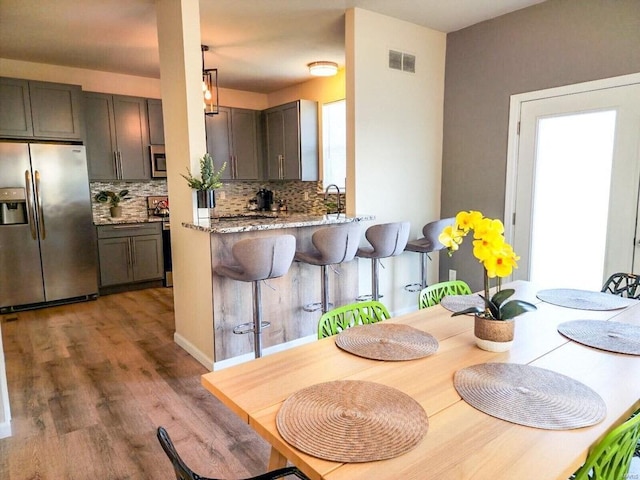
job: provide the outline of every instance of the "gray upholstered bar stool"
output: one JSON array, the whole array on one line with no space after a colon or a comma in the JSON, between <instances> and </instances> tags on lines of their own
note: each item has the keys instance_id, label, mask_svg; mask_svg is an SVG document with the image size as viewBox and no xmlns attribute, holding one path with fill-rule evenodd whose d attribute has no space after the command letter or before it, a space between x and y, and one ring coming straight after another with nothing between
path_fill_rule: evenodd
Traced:
<instances>
[{"instance_id":1,"label":"gray upholstered bar stool","mask_svg":"<svg viewBox=\"0 0 640 480\"><path fill-rule=\"evenodd\" d=\"M360 241L361 229L359 223L352 223L321 228L314 232L311 240L316 250L308 252L296 251L294 260L313 265L320 266L322 279L321 286L321 302L303 306L305 311L315 311L321 308L322 314L330 310L329 293L329 283L328 266L350 261L354 258Z\"/></svg>"},{"instance_id":2,"label":"gray upholstered bar stool","mask_svg":"<svg viewBox=\"0 0 640 480\"><path fill-rule=\"evenodd\" d=\"M272 278L281 277L287 273L292 263L295 252L296 240L293 235L277 235L275 236L243 239L235 243L232 248L232 252L236 265L219 265L214 268L214 272L218 275L245 282L253 282L253 322L237 325L232 332L242 334L253 332L254 336L254 351L256 359L262 356L262 346L261 337L263 329L269 326L269 322L262 322L261 295L261 281Z\"/></svg>"},{"instance_id":3,"label":"gray upholstered bar stool","mask_svg":"<svg viewBox=\"0 0 640 480\"><path fill-rule=\"evenodd\" d=\"M379 267L380 259L398 255L403 252L408 240L410 231L410 222L395 222L391 223L373 225L367 229L365 236L372 247L363 247L358 249L356 256L363 258L368 258L372 260L372 294L358 297L357 300L379 300Z\"/></svg>"},{"instance_id":4,"label":"gray upholstered bar stool","mask_svg":"<svg viewBox=\"0 0 640 480\"><path fill-rule=\"evenodd\" d=\"M452 217L430 222L424 225L422 230L423 238L410 241L406 244L405 251L408 251L420 253L421 267L421 279L420 283L413 283L404 286L405 290L412 292L418 292L427 287L427 262L430 258L427 254L447 248L443 244L439 242L438 238L443 229L448 226L454 224L455 218Z\"/></svg>"}]
</instances>

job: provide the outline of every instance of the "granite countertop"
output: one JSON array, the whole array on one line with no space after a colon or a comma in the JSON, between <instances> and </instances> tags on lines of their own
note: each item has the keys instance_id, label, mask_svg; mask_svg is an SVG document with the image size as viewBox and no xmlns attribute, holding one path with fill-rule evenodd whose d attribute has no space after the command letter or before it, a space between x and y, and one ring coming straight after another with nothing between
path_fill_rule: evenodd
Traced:
<instances>
[{"instance_id":1,"label":"granite countertop","mask_svg":"<svg viewBox=\"0 0 640 480\"><path fill-rule=\"evenodd\" d=\"M155 216L139 215L141 216L111 217L106 217L94 218L94 225L98 226L103 225L133 224L136 223L149 223L167 221L170 219L167 217L159 217Z\"/></svg>"},{"instance_id":2,"label":"granite countertop","mask_svg":"<svg viewBox=\"0 0 640 480\"><path fill-rule=\"evenodd\" d=\"M376 219L373 215L360 215L350 216L343 214L311 215L291 213L277 216L262 216L248 214L229 217L221 217L218 219L203 219L196 223L182 223L183 227L210 233L235 233L266 230L324 225L346 223L357 221L370 220ZM244 216L248 218L240 218Z\"/></svg>"}]
</instances>

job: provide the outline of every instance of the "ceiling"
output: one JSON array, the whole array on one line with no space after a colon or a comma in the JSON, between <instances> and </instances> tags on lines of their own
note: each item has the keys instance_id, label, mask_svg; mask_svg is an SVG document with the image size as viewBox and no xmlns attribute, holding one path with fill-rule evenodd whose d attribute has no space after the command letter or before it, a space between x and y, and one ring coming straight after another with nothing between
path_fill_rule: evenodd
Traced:
<instances>
[{"instance_id":1,"label":"ceiling","mask_svg":"<svg viewBox=\"0 0 640 480\"><path fill-rule=\"evenodd\" d=\"M235 0L200 0L201 41L212 49L205 55L206 68L219 68L219 83L221 87L264 93L268 93L310 79L306 64L319 60L330 60L344 66L344 13L346 8L359 7L447 33L538 3L544 0ZM159 61L154 0L0 0L0 58L12 59L82 68L155 78L159 78Z\"/></svg>"}]
</instances>

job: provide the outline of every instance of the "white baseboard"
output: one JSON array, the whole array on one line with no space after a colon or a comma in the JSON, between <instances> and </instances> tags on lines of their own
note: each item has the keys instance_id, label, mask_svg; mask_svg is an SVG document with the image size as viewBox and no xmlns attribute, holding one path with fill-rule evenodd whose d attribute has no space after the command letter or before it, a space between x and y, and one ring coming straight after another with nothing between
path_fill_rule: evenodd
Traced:
<instances>
[{"instance_id":1,"label":"white baseboard","mask_svg":"<svg viewBox=\"0 0 640 480\"><path fill-rule=\"evenodd\" d=\"M6 422L0 423L0 439L5 438L12 436L12 432L11 425L10 421Z\"/></svg>"},{"instance_id":2,"label":"white baseboard","mask_svg":"<svg viewBox=\"0 0 640 480\"><path fill-rule=\"evenodd\" d=\"M177 344L204 366L209 370L213 370L213 359L209 357L193 345L193 344L177 333L174 333L174 340L176 344Z\"/></svg>"}]
</instances>

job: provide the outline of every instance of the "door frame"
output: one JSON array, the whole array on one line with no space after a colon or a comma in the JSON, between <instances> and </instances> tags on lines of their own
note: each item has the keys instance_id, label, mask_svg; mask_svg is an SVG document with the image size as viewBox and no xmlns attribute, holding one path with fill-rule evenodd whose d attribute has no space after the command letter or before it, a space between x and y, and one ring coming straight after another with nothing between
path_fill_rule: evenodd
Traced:
<instances>
[{"instance_id":1,"label":"door frame","mask_svg":"<svg viewBox=\"0 0 640 480\"><path fill-rule=\"evenodd\" d=\"M507 160L505 186L505 200L504 215L505 237L508 242L513 242L515 205L516 199L516 185L518 165L517 165L519 150L519 127L521 115L522 105L525 102L610 88L636 84L640 83L640 73L625 75L541 90L511 95L510 100L508 131Z\"/></svg>"}]
</instances>

